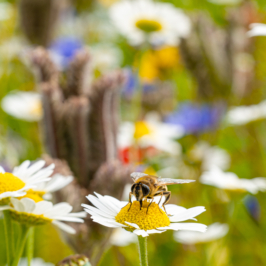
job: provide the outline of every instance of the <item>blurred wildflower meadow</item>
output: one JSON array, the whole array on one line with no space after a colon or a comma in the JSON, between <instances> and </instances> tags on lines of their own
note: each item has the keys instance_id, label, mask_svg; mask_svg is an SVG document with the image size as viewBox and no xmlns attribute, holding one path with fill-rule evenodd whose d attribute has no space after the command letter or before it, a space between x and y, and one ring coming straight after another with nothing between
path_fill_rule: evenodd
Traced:
<instances>
[{"instance_id":1,"label":"blurred wildflower meadow","mask_svg":"<svg viewBox=\"0 0 266 266\"><path fill-rule=\"evenodd\" d=\"M207 266L266 265L266 69L266 1L262 0L75 0L0 0L0 154L1 176L6 172L21 175L28 169L29 179L41 183L52 175L51 183L39 186L37 190L42 192L40 200L48 200L46 212L38 213L50 218L51 223L34 227L32 252L25 245L19 265L28 265L26 257L32 256L31 265L90 265L82 258L80 263L62 259L74 254L85 254L93 265L128 266L139 265L137 236L120 228L111 229L93 221L88 213L86 217L80 204L89 204L85 196L94 192L127 201L132 183L130 172L141 172L165 178L197 180L190 184L167 186L172 195L169 203L185 207L204 206L207 210L197 217L197 222L208 226L206 232L179 230L153 234L148 237L148 252L150 265L163 266ZM4 217L0 210L0 266L8 265L8 254L4 231ZM18 193L8 206L15 212L27 211L27 200L21 201ZM64 216L57 205L51 205L66 201ZM18 223L14 220L11 225L19 236ZM0 175L0 194L5 191ZM32 161L30 166L26 164L16 167L26 160ZM100 202L98 207L89 199L96 207L106 209ZM0 196L0 207L5 206Z\"/></svg>"}]
</instances>

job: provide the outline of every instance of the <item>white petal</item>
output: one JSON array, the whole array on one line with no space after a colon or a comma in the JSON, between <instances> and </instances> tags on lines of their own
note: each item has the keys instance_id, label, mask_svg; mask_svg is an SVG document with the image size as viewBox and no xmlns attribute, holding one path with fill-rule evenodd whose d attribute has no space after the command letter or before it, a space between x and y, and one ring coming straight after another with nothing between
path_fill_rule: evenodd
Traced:
<instances>
[{"instance_id":1,"label":"white petal","mask_svg":"<svg viewBox=\"0 0 266 266\"><path fill-rule=\"evenodd\" d=\"M114 219L115 216L114 215L110 215L98 209L91 206L87 205L88 207L85 208L85 211L89 213L90 215L99 216L105 218L109 218Z\"/></svg>"},{"instance_id":2,"label":"white petal","mask_svg":"<svg viewBox=\"0 0 266 266\"><path fill-rule=\"evenodd\" d=\"M207 228L207 226L203 224L197 223L171 223L169 226L165 227L157 228L158 229L167 230L165 229L176 230L190 230L194 231L205 232Z\"/></svg>"},{"instance_id":3,"label":"white petal","mask_svg":"<svg viewBox=\"0 0 266 266\"><path fill-rule=\"evenodd\" d=\"M0 199L6 198L9 197L14 197L14 198L23 196L27 193L24 191L24 188L18 191L9 192L5 192L1 194L0 195Z\"/></svg>"},{"instance_id":4,"label":"white petal","mask_svg":"<svg viewBox=\"0 0 266 266\"><path fill-rule=\"evenodd\" d=\"M169 217L170 221L173 222L185 221L189 219L193 219L196 216L200 214L205 211L206 211L205 207L200 206L198 207L194 207L186 210L180 213L174 214L176 213L172 213L175 215Z\"/></svg>"},{"instance_id":5,"label":"white petal","mask_svg":"<svg viewBox=\"0 0 266 266\"><path fill-rule=\"evenodd\" d=\"M95 195L99 198L98 199L102 201L106 207L107 207L112 211L116 213L118 213L120 210L120 208L116 208L118 207L112 203L113 202L108 199L109 198L104 197L101 195L95 192L94 191Z\"/></svg>"},{"instance_id":6,"label":"white petal","mask_svg":"<svg viewBox=\"0 0 266 266\"><path fill-rule=\"evenodd\" d=\"M49 211L49 210L53 208L53 204L51 202L45 201L39 201L41 202L37 202L36 205L35 210L33 212L34 214L39 215L44 214Z\"/></svg>"},{"instance_id":7,"label":"white petal","mask_svg":"<svg viewBox=\"0 0 266 266\"><path fill-rule=\"evenodd\" d=\"M82 212L71 213L67 214L67 216L72 217L84 218L87 217L87 213L84 211L80 211Z\"/></svg>"},{"instance_id":8,"label":"white petal","mask_svg":"<svg viewBox=\"0 0 266 266\"><path fill-rule=\"evenodd\" d=\"M5 206L0 206L0 211L7 210L7 209L11 209L11 207L7 205L3 205Z\"/></svg>"},{"instance_id":9,"label":"white petal","mask_svg":"<svg viewBox=\"0 0 266 266\"><path fill-rule=\"evenodd\" d=\"M141 235L142 237L146 237L150 235L146 232L147 231L137 229L132 232L135 233L137 235Z\"/></svg>"},{"instance_id":10,"label":"white petal","mask_svg":"<svg viewBox=\"0 0 266 266\"><path fill-rule=\"evenodd\" d=\"M31 165L27 170L27 175L30 176L38 171L45 165L45 161L44 160L40 160L36 162Z\"/></svg>"},{"instance_id":11,"label":"white petal","mask_svg":"<svg viewBox=\"0 0 266 266\"><path fill-rule=\"evenodd\" d=\"M176 205L172 204L168 204L166 205L165 206L165 207L167 214L174 215L177 213L181 213L187 210L186 208Z\"/></svg>"},{"instance_id":12,"label":"white petal","mask_svg":"<svg viewBox=\"0 0 266 266\"><path fill-rule=\"evenodd\" d=\"M15 210L19 212L24 212L24 207L23 203L19 200L14 198L11 198L11 202L14 207Z\"/></svg>"},{"instance_id":13,"label":"white petal","mask_svg":"<svg viewBox=\"0 0 266 266\"><path fill-rule=\"evenodd\" d=\"M115 216L117 215L117 213L111 210L102 203L101 200L92 195L88 195L90 196L87 196L87 198L94 206L103 211L104 211L110 215Z\"/></svg>"},{"instance_id":14,"label":"white petal","mask_svg":"<svg viewBox=\"0 0 266 266\"><path fill-rule=\"evenodd\" d=\"M35 201L29 198L23 198L20 200L21 202L24 206L24 212L31 213L33 212L36 206L36 203L34 202Z\"/></svg>"},{"instance_id":15,"label":"white petal","mask_svg":"<svg viewBox=\"0 0 266 266\"><path fill-rule=\"evenodd\" d=\"M14 168L13 173L15 176L20 177L20 175L25 173L26 170L30 164L30 162L31 161L27 160L25 161L19 166Z\"/></svg>"},{"instance_id":16,"label":"white petal","mask_svg":"<svg viewBox=\"0 0 266 266\"><path fill-rule=\"evenodd\" d=\"M154 229L150 230L147 230L147 232L148 234L161 233L165 232L167 230L159 230Z\"/></svg>"},{"instance_id":17,"label":"white petal","mask_svg":"<svg viewBox=\"0 0 266 266\"><path fill-rule=\"evenodd\" d=\"M62 230L66 232L71 234L75 234L76 232L72 227L68 225L58 221L52 221L53 224L57 226Z\"/></svg>"},{"instance_id":18,"label":"white petal","mask_svg":"<svg viewBox=\"0 0 266 266\"><path fill-rule=\"evenodd\" d=\"M45 190L47 194L47 192L51 193L61 189L66 186L73 181L74 177L72 176L63 176L59 174L54 174L52 178L45 186L44 190Z\"/></svg>"},{"instance_id":19,"label":"white petal","mask_svg":"<svg viewBox=\"0 0 266 266\"><path fill-rule=\"evenodd\" d=\"M138 225L134 223L132 223L125 221L125 223L137 229L140 229Z\"/></svg>"},{"instance_id":20,"label":"white petal","mask_svg":"<svg viewBox=\"0 0 266 266\"><path fill-rule=\"evenodd\" d=\"M71 222L77 222L82 223L84 222L83 219L74 217L62 216L56 216L52 218L55 220L57 220Z\"/></svg>"},{"instance_id":21,"label":"white petal","mask_svg":"<svg viewBox=\"0 0 266 266\"><path fill-rule=\"evenodd\" d=\"M0 173L5 173L5 171L3 167L1 165L0 167Z\"/></svg>"},{"instance_id":22,"label":"white petal","mask_svg":"<svg viewBox=\"0 0 266 266\"><path fill-rule=\"evenodd\" d=\"M120 205L121 207L121 202L118 200L110 196L104 196L104 198L108 200L111 205L112 203L112 207L114 208L117 213L120 212L121 209Z\"/></svg>"},{"instance_id":23,"label":"white petal","mask_svg":"<svg viewBox=\"0 0 266 266\"><path fill-rule=\"evenodd\" d=\"M98 219L93 219L93 221L98 223L107 227L116 228L124 226L121 224L121 226L118 222L116 225L116 222L110 221L106 221Z\"/></svg>"},{"instance_id":24,"label":"white petal","mask_svg":"<svg viewBox=\"0 0 266 266\"><path fill-rule=\"evenodd\" d=\"M73 208L69 203L63 202L61 203L59 203L53 206L54 207L50 209L45 212L45 216L48 217L61 216L65 215L71 212Z\"/></svg>"}]
</instances>

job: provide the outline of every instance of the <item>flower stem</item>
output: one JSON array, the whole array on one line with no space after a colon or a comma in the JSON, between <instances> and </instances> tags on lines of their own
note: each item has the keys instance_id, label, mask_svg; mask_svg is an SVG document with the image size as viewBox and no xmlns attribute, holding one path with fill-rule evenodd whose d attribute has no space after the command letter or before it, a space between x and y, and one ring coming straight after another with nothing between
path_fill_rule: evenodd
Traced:
<instances>
[{"instance_id":1,"label":"flower stem","mask_svg":"<svg viewBox=\"0 0 266 266\"><path fill-rule=\"evenodd\" d=\"M30 227L27 226L22 224L21 227L21 231L20 238L18 240L16 252L14 259L12 262L11 266L17 266L22 255L27 238Z\"/></svg>"},{"instance_id":2,"label":"flower stem","mask_svg":"<svg viewBox=\"0 0 266 266\"><path fill-rule=\"evenodd\" d=\"M31 261L33 257L34 249L34 227L30 228L29 230L27 242L26 248L27 258L28 266L32 265L31 264Z\"/></svg>"},{"instance_id":3,"label":"flower stem","mask_svg":"<svg viewBox=\"0 0 266 266\"><path fill-rule=\"evenodd\" d=\"M14 252L14 245L13 241L14 241L13 235L14 235L13 229L12 222L9 209L2 212L4 212L4 225L5 237L6 247L7 261L7 265L11 265L12 260Z\"/></svg>"},{"instance_id":4,"label":"flower stem","mask_svg":"<svg viewBox=\"0 0 266 266\"><path fill-rule=\"evenodd\" d=\"M147 237L138 236L139 248L140 262L140 266L148 266L148 262L147 245Z\"/></svg>"}]
</instances>

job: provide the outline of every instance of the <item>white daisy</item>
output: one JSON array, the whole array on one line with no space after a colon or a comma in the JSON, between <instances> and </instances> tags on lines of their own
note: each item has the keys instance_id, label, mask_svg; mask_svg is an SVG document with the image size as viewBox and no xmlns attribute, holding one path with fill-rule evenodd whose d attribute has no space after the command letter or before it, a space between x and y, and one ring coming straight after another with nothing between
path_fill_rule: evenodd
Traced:
<instances>
[{"instance_id":1,"label":"white daisy","mask_svg":"<svg viewBox=\"0 0 266 266\"><path fill-rule=\"evenodd\" d=\"M48 182L44 182L37 185L34 189L33 191L42 195L44 199L49 200L51 199L51 193L55 192L61 189L69 184L73 181L74 177L72 176L65 176L58 174L56 174L52 176L52 177Z\"/></svg>"},{"instance_id":2,"label":"white daisy","mask_svg":"<svg viewBox=\"0 0 266 266\"><path fill-rule=\"evenodd\" d=\"M133 1L125 0L116 3L110 7L110 16L113 22L120 32L129 40L132 45L138 45L142 43L147 39L151 43L155 45L160 45L165 44L174 46L178 44L180 39L189 36L191 25L189 18L184 14L182 10L175 8L172 4L166 3L154 2L150 0L135 0Z\"/></svg>"},{"instance_id":3,"label":"white daisy","mask_svg":"<svg viewBox=\"0 0 266 266\"><path fill-rule=\"evenodd\" d=\"M229 172L223 172L221 169L213 167L211 170L204 172L200 178L200 182L204 184L211 185L222 189L231 190L238 190L247 191L253 194L257 194L260 191L266 191L266 178L260 177L255 178L251 179L247 179L239 178L235 173Z\"/></svg>"},{"instance_id":4,"label":"white daisy","mask_svg":"<svg viewBox=\"0 0 266 266\"><path fill-rule=\"evenodd\" d=\"M227 151L216 146L210 146L210 144L204 141L199 141L190 152L190 155L193 159L201 161L201 167L203 171L209 170L213 167L217 167L223 170L229 168L230 164L230 157Z\"/></svg>"},{"instance_id":5,"label":"white daisy","mask_svg":"<svg viewBox=\"0 0 266 266\"><path fill-rule=\"evenodd\" d=\"M64 202L53 205L51 202L45 201L36 202L32 199L26 198L19 199L11 198L11 205L5 206L0 207L0 210L5 210L9 208L12 219L29 226L34 226L47 224L51 223L57 226L61 229L71 234L75 234L75 230L67 224L61 222L61 221L82 223L84 222L82 218L86 217L86 212L70 213L74 207Z\"/></svg>"},{"instance_id":6,"label":"white daisy","mask_svg":"<svg viewBox=\"0 0 266 266\"><path fill-rule=\"evenodd\" d=\"M250 30L247 33L247 34L249 37L260 36L266 36L266 24L260 23L253 23L248 26L250 26Z\"/></svg>"},{"instance_id":7,"label":"white daisy","mask_svg":"<svg viewBox=\"0 0 266 266\"><path fill-rule=\"evenodd\" d=\"M223 237L227 234L229 230L229 226L227 224L215 223L208 226L207 231L203 233L201 232L183 231L179 231L174 233L174 239L178 242L185 244L191 245L192 244L203 243L213 241L219 239Z\"/></svg>"},{"instance_id":8,"label":"white daisy","mask_svg":"<svg viewBox=\"0 0 266 266\"><path fill-rule=\"evenodd\" d=\"M31 121L39 121L42 117L43 112L42 109L41 101L41 97L38 93L32 92L14 92L5 96L2 100L1 105L3 110L10 115L22 120L33 122Z\"/></svg>"},{"instance_id":9,"label":"white daisy","mask_svg":"<svg viewBox=\"0 0 266 266\"><path fill-rule=\"evenodd\" d=\"M243 125L253 121L261 119L266 118L266 101L262 101L262 102L256 105L245 106L241 106L235 107L228 111L226 118L229 123L235 125Z\"/></svg>"},{"instance_id":10,"label":"white daisy","mask_svg":"<svg viewBox=\"0 0 266 266\"><path fill-rule=\"evenodd\" d=\"M35 187L39 183L46 182L44 181L49 181L54 168L54 164L52 164L47 167L43 168L45 161L41 160L30 165L30 161L25 161L19 166L14 168L13 173L7 173L0 165L0 200L11 197L20 197L26 194L26 191Z\"/></svg>"},{"instance_id":11,"label":"white daisy","mask_svg":"<svg viewBox=\"0 0 266 266\"><path fill-rule=\"evenodd\" d=\"M118 200L110 196L104 196L100 195L95 192L96 197L92 195L88 195L87 198L95 207L89 205L83 204L84 210L90 214L93 221L108 227L115 228L123 228L136 234L144 237L154 233L161 233L167 230L188 230L204 232L206 229L206 225L197 223L183 223L183 221L190 220L196 220L195 217L205 211L205 207L196 207L188 209L172 204L165 205L166 213L155 202L151 203L144 200L141 210L139 201L133 201L132 205L128 202ZM149 204L150 204L148 210L147 208Z\"/></svg>"},{"instance_id":12,"label":"white daisy","mask_svg":"<svg viewBox=\"0 0 266 266\"><path fill-rule=\"evenodd\" d=\"M183 136L184 132L182 128L176 125L168 124L157 121L152 121L146 120L144 121L139 121L135 123L127 122L122 123L119 130L118 137L118 145L121 149L132 146L136 141L141 148L146 148L152 146L159 150L164 151L176 155L180 153L181 149L181 145L174 140Z\"/></svg>"}]
</instances>

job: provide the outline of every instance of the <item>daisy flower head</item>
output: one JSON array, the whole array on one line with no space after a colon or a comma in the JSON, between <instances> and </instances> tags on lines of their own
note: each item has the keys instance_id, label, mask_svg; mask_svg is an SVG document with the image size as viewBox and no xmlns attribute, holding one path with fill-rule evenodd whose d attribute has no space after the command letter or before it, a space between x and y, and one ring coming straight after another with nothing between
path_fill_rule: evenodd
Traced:
<instances>
[{"instance_id":1,"label":"daisy flower head","mask_svg":"<svg viewBox=\"0 0 266 266\"><path fill-rule=\"evenodd\" d=\"M265 190L266 192L266 178L260 177L249 179L239 178L235 173L229 172L224 172L220 169L216 167L214 167L208 171L205 172L201 175L200 180L201 183L217 187L222 189L236 191L247 191L253 194L257 194L260 191L264 192Z\"/></svg>"},{"instance_id":2,"label":"daisy flower head","mask_svg":"<svg viewBox=\"0 0 266 266\"><path fill-rule=\"evenodd\" d=\"M41 120L43 113L40 94L33 92L25 92L19 91L21 92L14 92L7 95L2 99L1 105L3 110L8 114L16 118L26 121L32 122Z\"/></svg>"},{"instance_id":3,"label":"daisy flower head","mask_svg":"<svg viewBox=\"0 0 266 266\"><path fill-rule=\"evenodd\" d=\"M190 33L191 25L189 18L184 14L182 10L175 8L172 4L166 3L154 2L151 0L134 0L136 1L123 0L112 5L110 9L110 17L118 29L129 41L133 45L139 45L147 40L154 45L176 45L179 43L179 39L187 37Z\"/></svg>"},{"instance_id":4,"label":"daisy flower head","mask_svg":"<svg viewBox=\"0 0 266 266\"><path fill-rule=\"evenodd\" d=\"M47 181L49 181L54 168L54 163L44 168L45 161L41 160L32 164L28 161L24 161L20 166L14 168L12 173L5 172L5 171L0 165L0 205L5 204L7 200L8 202L10 197L20 197L25 195L27 190L35 188L37 184Z\"/></svg>"},{"instance_id":5,"label":"daisy flower head","mask_svg":"<svg viewBox=\"0 0 266 266\"><path fill-rule=\"evenodd\" d=\"M227 234L229 230L229 226L226 224L216 223L212 223L214 224L209 225L206 232L202 232L184 231L179 231L174 233L174 238L177 242L189 245L200 243L204 243L214 241L223 237Z\"/></svg>"},{"instance_id":6,"label":"daisy flower head","mask_svg":"<svg viewBox=\"0 0 266 266\"><path fill-rule=\"evenodd\" d=\"M60 174L56 174L52 176L52 178L48 181L37 184L36 188L33 189L32 192L41 196L46 200L50 200L51 198L51 193L55 192L63 188L69 184L74 180L74 177L72 176L64 176Z\"/></svg>"},{"instance_id":7,"label":"daisy flower head","mask_svg":"<svg viewBox=\"0 0 266 266\"><path fill-rule=\"evenodd\" d=\"M249 25L250 29L247 33L248 37L261 36L266 36L266 24L260 23L253 23Z\"/></svg>"},{"instance_id":8,"label":"daisy flower head","mask_svg":"<svg viewBox=\"0 0 266 266\"><path fill-rule=\"evenodd\" d=\"M61 229L71 234L75 233L74 229L68 225L61 221L82 223L84 222L82 218L86 217L86 212L71 213L73 207L69 204L64 202L53 205L51 202L45 201L35 202L34 200L27 198L18 199L14 198L11 198L11 204L6 206L2 206L0 209L3 210L9 209L12 219L22 224L29 226L34 226L43 225L51 223L55 225Z\"/></svg>"},{"instance_id":9,"label":"daisy flower head","mask_svg":"<svg viewBox=\"0 0 266 266\"><path fill-rule=\"evenodd\" d=\"M176 155L180 154L181 148L180 144L174 140L183 136L184 132L182 128L176 125L171 125L157 121L153 119L145 119L147 120L138 121L135 123L129 122L125 122L121 124L118 135L118 145L121 150L128 148L137 143L139 147L143 149L153 147L158 150Z\"/></svg>"},{"instance_id":10,"label":"daisy flower head","mask_svg":"<svg viewBox=\"0 0 266 266\"><path fill-rule=\"evenodd\" d=\"M229 168L231 159L230 160L230 156L226 150L222 149L217 146L210 146L209 142L201 141L197 143L196 144L189 153L190 157L195 160L197 161L201 161L201 169L205 171L210 169L214 167L217 167L223 170L225 170Z\"/></svg>"},{"instance_id":11,"label":"daisy flower head","mask_svg":"<svg viewBox=\"0 0 266 266\"><path fill-rule=\"evenodd\" d=\"M262 119L265 119L266 115L266 101L263 101L259 103L260 104L245 106L238 106L233 108L228 111L226 118L229 123L229 124L236 125L244 125L251 122Z\"/></svg>"},{"instance_id":12,"label":"daisy flower head","mask_svg":"<svg viewBox=\"0 0 266 266\"><path fill-rule=\"evenodd\" d=\"M83 204L84 210L90 214L93 221L108 227L115 228L122 228L135 234L141 236L146 237L154 233L161 233L167 230L188 230L204 232L206 228L205 224L195 223L183 223L183 221L190 220L196 220L195 217L205 211L205 208L200 206L188 209L176 205L170 204L165 205L166 213L162 207L163 206L155 202L150 202L145 199L142 203L142 207L140 208L140 201L133 201L132 204L126 201L120 201L110 196L103 196L95 192L96 196L88 195L87 198L94 206Z\"/></svg>"}]
</instances>

